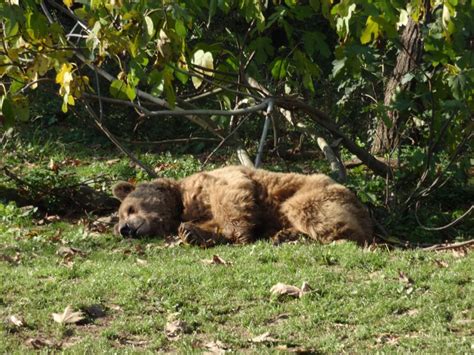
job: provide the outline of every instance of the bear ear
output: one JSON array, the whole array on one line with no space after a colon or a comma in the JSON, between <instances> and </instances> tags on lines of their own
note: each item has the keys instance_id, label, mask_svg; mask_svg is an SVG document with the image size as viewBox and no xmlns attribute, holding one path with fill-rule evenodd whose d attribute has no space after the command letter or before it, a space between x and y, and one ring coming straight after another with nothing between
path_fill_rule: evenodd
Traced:
<instances>
[{"instance_id":1,"label":"bear ear","mask_svg":"<svg viewBox=\"0 0 474 355\"><path fill-rule=\"evenodd\" d=\"M135 191L135 186L130 183L121 181L123 182L119 182L115 185L114 186L112 190L115 197L121 201L123 201L134 189Z\"/></svg>"}]
</instances>

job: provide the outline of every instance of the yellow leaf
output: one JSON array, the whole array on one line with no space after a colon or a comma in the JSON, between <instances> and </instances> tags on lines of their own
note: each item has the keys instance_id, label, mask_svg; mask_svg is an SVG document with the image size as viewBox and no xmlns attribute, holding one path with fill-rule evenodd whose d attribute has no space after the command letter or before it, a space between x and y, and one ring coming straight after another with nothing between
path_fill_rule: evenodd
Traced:
<instances>
[{"instance_id":1,"label":"yellow leaf","mask_svg":"<svg viewBox=\"0 0 474 355\"><path fill-rule=\"evenodd\" d=\"M208 52L204 52L203 50L197 50L194 54L192 60L192 64L193 64L199 67L195 68L199 73L209 76L213 76L213 71L208 71L202 69L207 68L212 70L214 69L212 53ZM202 79L198 77L192 76L192 82L196 89L200 87L202 83Z\"/></svg>"},{"instance_id":2,"label":"yellow leaf","mask_svg":"<svg viewBox=\"0 0 474 355\"><path fill-rule=\"evenodd\" d=\"M362 44L366 44L372 41L377 39L380 33L380 29L378 23L374 21L373 20L371 16L369 16L366 23L366 27L363 32L360 38L360 40ZM373 34L373 38L372 40L372 36Z\"/></svg>"},{"instance_id":3,"label":"yellow leaf","mask_svg":"<svg viewBox=\"0 0 474 355\"><path fill-rule=\"evenodd\" d=\"M63 2L69 9L73 4L74 0L63 0Z\"/></svg>"}]
</instances>

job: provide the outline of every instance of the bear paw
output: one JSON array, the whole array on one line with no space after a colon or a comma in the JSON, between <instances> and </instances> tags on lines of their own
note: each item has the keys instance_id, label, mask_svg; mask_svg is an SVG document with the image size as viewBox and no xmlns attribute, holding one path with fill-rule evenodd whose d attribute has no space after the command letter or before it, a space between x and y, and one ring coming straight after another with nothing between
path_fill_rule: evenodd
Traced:
<instances>
[{"instance_id":1,"label":"bear paw","mask_svg":"<svg viewBox=\"0 0 474 355\"><path fill-rule=\"evenodd\" d=\"M216 238L215 233L204 230L200 228L196 225L192 223L188 222L184 222L179 225L178 231L178 235L181 240L186 244L195 245L205 248L215 246L217 243L219 238Z\"/></svg>"}]
</instances>

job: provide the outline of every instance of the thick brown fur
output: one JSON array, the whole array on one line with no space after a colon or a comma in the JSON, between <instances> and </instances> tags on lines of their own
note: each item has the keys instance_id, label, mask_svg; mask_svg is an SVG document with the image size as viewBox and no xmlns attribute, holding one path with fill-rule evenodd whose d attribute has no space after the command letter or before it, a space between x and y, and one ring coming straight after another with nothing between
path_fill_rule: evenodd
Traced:
<instances>
[{"instance_id":1,"label":"thick brown fur","mask_svg":"<svg viewBox=\"0 0 474 355\"><path fill-rule=\"evenodd\" d=\"M351 191L323 174L306 175L290 173L275 173L260 169L253 169L240 166L230 166L208 172L201 172L178 181L167 179L160 179L138 185L136 189L130 184L122 182L114 186L114 195L122 201L119 211L119 222L115 230L122 235L139 236L145 235L160 236L179 233L186 242L207 246L222 243L248 243L260 238L273 238L276 242L284 236L302 234L323 243L341 239L351 240L361 244L372 240L372 225L368 212Z\"/></svg>"}]
</instances>

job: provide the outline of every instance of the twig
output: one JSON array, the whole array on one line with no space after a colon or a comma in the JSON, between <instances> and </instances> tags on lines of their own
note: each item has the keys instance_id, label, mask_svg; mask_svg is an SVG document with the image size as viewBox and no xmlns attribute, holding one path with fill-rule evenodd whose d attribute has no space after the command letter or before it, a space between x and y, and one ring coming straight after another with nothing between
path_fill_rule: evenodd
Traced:
<instances>
[{"instance_id":1,"label":"twig","mask_svg":"<svg viewBox=\"0 0 474 355\"><path fill-rule=\"evenodd\" d=\"M224 143L234 135L240 127L248 118L249 117L247 117L242 120L241 121L236 128L225 137L224 137L214 150L207 156L205 160L202 164L202 166L205 166L212 156L222 147ZM248 166L249 165L245 164L241 161L242 165L244 165ZM251 163L252 165L253 167L253 163ZM240 156L239 159L240 161Z\"/></svg>"},{"instance_id":2,"label":"twig","mask_svg":"<svg viewBox=\"0 0 474 355\"><path fill-rule=\"evenodd\" d=\"M153 178L157 178L158 176L154 171L139 160L133 153L123 146L111 132L104 126L102 122L100 122L97 116L90 106L86 101L83 101L85 106L87 110L91 116L94 122L97 126L118 149L132 160L135 164L139 166L145 171ZM76 116L80 117L79 113L74 109L72 107L72 111L76 114Z\"/></svg>"},{"instance_id":3,"label":"twig","mask_svg":"<svg viewBox=\"0 0 474 355\"><path fill-rule=\"evenodd\" d=\"M437 244L427 247L423 248L423 250L428 251L437 251L454 249L463 248L470 247L468 246L474 245L474 239L473 239L466 241L457 243L445 244Z\"/></svg>"},{"instance_id":4,"label":"twig","mask_svg":"<svg viewBox=\"0 0 474 355\"><path fill-rule=\"evenodd\" d=\"M420 221L418 216L418 212L420 201L417 201L415 207L415 217L417 222L422 229L430 231L439 231L447 229L456 225L460 222L467 216L471 213L474 208L474 205L470 205L472 206L462 215L453 221L443 226L439 227L427 227L423 225Z\"/></svg>"}]
</instances>

